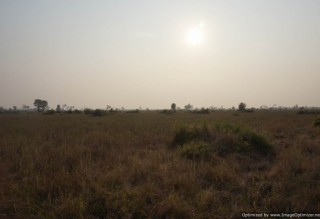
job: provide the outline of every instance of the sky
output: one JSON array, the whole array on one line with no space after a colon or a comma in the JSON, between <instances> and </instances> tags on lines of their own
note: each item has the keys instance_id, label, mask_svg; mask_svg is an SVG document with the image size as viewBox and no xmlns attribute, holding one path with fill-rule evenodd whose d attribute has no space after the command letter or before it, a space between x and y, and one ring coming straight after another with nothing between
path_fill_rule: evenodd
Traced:
<instances>
[{"instance_id":1,"label":"sky","mask_svg":"<svg viewBox=\"0 0 320 219\"><path fill-rule=\"evenodd\" d=\"M8 107L27 105L32 106L35 99L47 100L50 107L54 108L59 104L66 104L80 109L85 107L96 108L104 108L108 105L117 108L133 109L138 108L161 109L170 108L172 102L182 108L189 103L196 107L237 107L240 102L244 102L250 107L258 107L262 105L293 106L320 106L320 1L315 0L174 0L49 0L0 0L0 106Z\"/></svg>"}]
</instances>

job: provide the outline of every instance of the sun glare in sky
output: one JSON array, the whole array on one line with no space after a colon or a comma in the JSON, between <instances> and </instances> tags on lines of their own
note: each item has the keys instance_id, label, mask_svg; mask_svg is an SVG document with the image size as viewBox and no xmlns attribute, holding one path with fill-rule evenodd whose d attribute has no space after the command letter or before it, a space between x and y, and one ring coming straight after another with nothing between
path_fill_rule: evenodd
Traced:
<instances>
[{"instance_id":1,"label":"sun glare in sky","mask_svg":"<svg viewBox=\"0 0 320 219\"><path fill-rule=\"evenodd\" d=\"M204 23L201 23L197 26L195 26L188 29L186 33L186 40L188 44L193 45L197 45L202 43L204 39Z\"/></svg>"}]
</instances>

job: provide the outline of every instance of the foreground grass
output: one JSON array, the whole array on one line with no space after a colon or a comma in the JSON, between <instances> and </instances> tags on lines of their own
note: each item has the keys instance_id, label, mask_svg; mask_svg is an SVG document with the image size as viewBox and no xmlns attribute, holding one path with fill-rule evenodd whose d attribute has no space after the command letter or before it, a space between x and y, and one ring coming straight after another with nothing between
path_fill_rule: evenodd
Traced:
<instances>
[{"instance_id":1,"label":"foreground grass","mask_svg":"<svg viewBox=\"0 0 320 219\"><path fill-rule=\"evenodd\" d=\"M317 115L298 115L292 112L267 112L245 113L236 115L232 112L216 112L202 115L183 113L169 115L152 112L144 112L136 114L119 113L96 117L84 115L47 115L33 114L0 115L0 154L1 162L14 177L8 179L13 186L1 192L0 203L7 207L0 207L1 214L14 216L48 218L239 218L242 212L320 212L320 128L313 125ZM242 148L229 151L230 147L244 135L233 132L218 132L217 127L222 127L242 127L254 136L269 149L272 144L272 152L255 150L242 152ZM208 134L205 139L187 142L185 146L181 145L172 146L176 135L182 127L202 127L204 123L207 127ZM215 148L222 149L223 153Z\"/></svg>"}]
</instances>

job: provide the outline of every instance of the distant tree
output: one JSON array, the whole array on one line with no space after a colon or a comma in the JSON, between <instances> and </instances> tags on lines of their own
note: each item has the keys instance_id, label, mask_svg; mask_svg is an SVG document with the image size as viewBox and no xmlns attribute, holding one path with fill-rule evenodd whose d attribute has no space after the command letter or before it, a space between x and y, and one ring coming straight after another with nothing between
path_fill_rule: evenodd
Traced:
<instances>
[{"instance_id":1,"label":"distant tree","mask_svg":"<svg viewBox=\"0 0 320 219\"><path fill-rule=\"evenodd\" d=\"M46 100L42 100L41 107L41 108L43 112L48 106L48 102Z\"/></svg>"},{"instance_id":2,"label":"distant tree","mask_svg":"<svg viewBox=\"0 0 320 219\"><path fill-rule=\"evenodd\" d=\"M34 104L35 107L37 107L37 111L39 112L41 107L41 102L43 101L39 99L35 99Z\"/></svg>"},{"instance_id":3,"label":"distant tree","mask_svg":"<svg viewBox=\"0 0 320 219\"><path fill-rule=\"evenodd\" d=\"M61 107L61 111L66 111L68 106L66 105L68 104L62 104Z\"/></svg>"},{"instance_id":4,"label":"distant tree","mask_svg":"<svg viewBox=\"0 0 320 219\"><path fill-rule=\"evenodd\" d=\"M48 107L48 102L46 100L36 99L34 102L34 106L37 107L38 112L43 111Z\"/></svg>"},{"instance_id":5,"label":"distant tree","mask_svg":"<svg viewBox=\"0 0 320 219\"><path fill-rule=\"evenodd\" d=\"M266 105L262 105L261 104L260 109L265 110L269 109L268 108Z\"/></svg>"},{"instance_id":6,"label":"distant tree","mask_svg":"<svg viewBox=\"0 0 320 219\"><path fill-rule=\"evenodd\" d=\"M174 103L171 104L171 109L172 111L176 111L176 104Z\"/></svg>"},{"instance_id":7,"label":"distant tree","mask_svg":"<svg viewBox=\"0 0 320 219\"><path fill-rule=\"evenodd\" d=\"M58 112L61 112L61 107L59 103L56 108L57 113Z\"/></svg>"},{"instance_id":8,"label":"distant tree","mask_svg":"<svg viewBox=\"0 0 320 219\"><path fill-rule=\"evenodd\" d=\"M239 111L245 111L246 108L246 104L242 102L241 102L238 107Z\"/></svg>"},{"instance_id":9,"label":"distant tree","mask_svg":"<svg viewBox=\"0 0 320 219\"><path fill-rule=\"evenodd\" d=\"M193 106L190 104L188 104L184 106L185 110L187 110L188 111L193 109Z\"/></svg>"},{"instance_id":10,"label":"distant tree","mask_svg":"<svg viewBox=\"0 0 320 219\"><path fill-rule=\"evenodd\" d=\"M22 110L27 111L28 111L28 110L30 107L24 104L22 106Z\"/></svg>"},{"instance_id":11,"label":"distant tree","mask_svg":"<svg viewBox=\"0 0 320 219\"><path fill-rule=\"evenodd\" d=\"M107 105L106 108L106 110L111 110L113 108L109 105Z\"/></svg>"},{"instance_id":12,"label":"distant tree","mask_svg":"<svg viewBox=\"0 0 320 219\"><path fill-rule=\"evenodd\" d=\"M16 113L17 109L17 106L13 106L13 109Z\"/></svg>"}]
</instances>

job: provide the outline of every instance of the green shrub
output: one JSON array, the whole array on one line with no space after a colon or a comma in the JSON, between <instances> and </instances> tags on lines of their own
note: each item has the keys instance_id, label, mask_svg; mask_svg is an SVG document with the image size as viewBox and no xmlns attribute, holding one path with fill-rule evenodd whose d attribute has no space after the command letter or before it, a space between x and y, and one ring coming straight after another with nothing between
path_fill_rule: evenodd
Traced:
<instances>
[{"instance_id":1,"label":"green shrub","mask_svg":"<svg viewBox=\"0 0 320 219\"><path fill-rule=\"evenodd\" d=\"M320 127L320 118L316 119L314 122L314 126L316 127Z\"/></svg>"},{"instance_id":2,"label":"green shrub","mask_svg":"<svg viewBox=\"0 0 320 219\"><path fill-rule=\"evenodd\" d=\"M256 152L263 155L273 154L273 146L269 143L264 135L257 133L252 130L248 129L246 129L239 133L239 144L240 142L239 152Z\"/></svg>"},{"instance_id":3,"label":"green shrub","mask_svg":"<svg viewBox=\"0 0 320 219\"><path fill-rule=\"evenodd\" d=\"M193 141L210 141L211 136L207 125L205 124L200 128L196 127L196 126L192 128L182 127L181 127L177 130L172 143L173 143L174 146L181 146L185 144L185 143L189 143Z\"/></svg>"},{"instance_id":4,"label":"green shrub","mask_svg":"<svg viewBox=\"0 0 320 219\"><path fill-rule=\"evenodd\" d=\"M174 146L180 146L182 151L182 155L191 158L200 157L205 154L211 152L215 152L220 155L224 155L232 153L243 153L241 154L255 153L263 155L271 155L274 153L273 146L269 143L264 135L256 132L248 128L233 125L226 123L219 122L215 124L213 133L211 135L209 128L205 123L201 128L198 127L188 128L184 126L179 128L176 132L172 144Z\"/></svg>"},{"instance_id":5,"label":"green shrub","mask_svg":"<svg viewBox=\"0 0 320 219\"><path fill-rule=\"evenodd\" d=\"M193 142L185 144L181 149L181 154L189 159L197 159L205 157L212 151L212 146L210 143L201 141L199 142Z\"/></svg>"},{"instance_id":6,"label":"green shrub","mask_svg":"<svg viewBox=\"0 0 320 219\"><path fill-rule=\"evenodd\" d=\"M236 152L241 153L248 153L253 152L258 153L264 155L273 154L273 147L267 140L265 136L250 129L225 123L217 123L215 126L215 132L216 130L215 137L216 141L215 144L216 150L220 155L224 154Z\"/></svg>"},{"instance_id":7,"label":"green shrub","mask_svg":"<svg viewBox=\"0 0 320 219\"><path fill-rule=\"evenodd\" d=\"M216 137L216 139L214 143L214 150L220 155L225 155L231 153L237 152L239 147L239 143L237 134L233 133L219 133Z\"/></svg>"}]
</instances>

